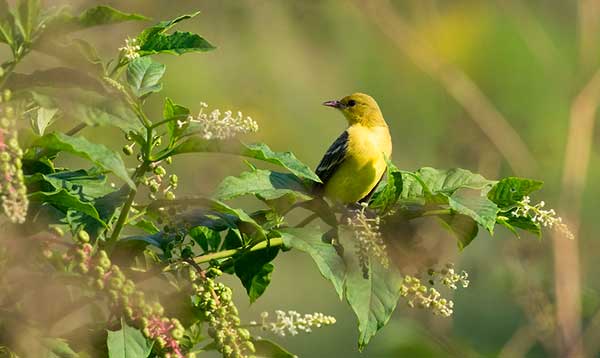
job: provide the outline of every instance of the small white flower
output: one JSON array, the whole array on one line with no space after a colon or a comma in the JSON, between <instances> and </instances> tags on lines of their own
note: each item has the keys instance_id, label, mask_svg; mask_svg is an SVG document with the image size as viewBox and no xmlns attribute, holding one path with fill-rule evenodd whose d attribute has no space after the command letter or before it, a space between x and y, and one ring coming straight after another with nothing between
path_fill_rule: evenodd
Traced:
<instances>
[{"instance_id":1,"label":"small white flower","mask_svg":"<svg viewBox=\"0 0 600 358\"><path fill-rule=\"evenodd\" d=\"M327 316L322 313L317 313L301 315L300 313L292 310L286 312L281 310L276 310L275 313L276 317L275 321L269 322L268 320L269 314L266 312L262 312L260 316L261 320L260 324L254 321L250 322L250 325L255 326L260 326L261 329L269 331L272 333L283 337L289 334L293 336L303 332L308 333L312 332L312 328L319 328L323 326L332 325L336 322L335 318L331 316Z\"/></svg>"},{"instance_id":2,"label":"small white flower","mask_svg":"<svg viewBox=\"0 0 600 358\"><path fill-rule=\"evenodd\" d=\"M517 203L517 207L513 211L512 215L516 217L528 217L535 223L539 223L545 227L552 228L556 230L569 239L574 239L574 236L566 224L562 222L562 218L558 216L554 209L544 210L545 202L542 201L535 205L531 205L531 200L529 196L524 196L522 200Z\"/></svg>"},{"instance_id":3,"label":"small white flower","mask_svg":"<svg viewBox=\"0 0 600 358\"><path fill-rule=\"evenodd\" d=\"M205 103L201 101L200 105L201 109L196 116L189 115L185 122L176 123L181 126L188 122L196 123L200 125L201 135L205 140L215 139L222 140L232 138L240 134L244 134L248 133L257 132L259 128L257 123L249 116L244 117L242 113L238 111L234 117L232 110L228 110L222 114L220 110L216 109L207 114L203 110L209 106Z\"/></svg>"},{"instance_id":4,"label":"small white flower","mask_svg":"<svg viewBox=\"0 0 600 358\"><path fill-rule=\"evenodd\" d=\"M131 61L135 59L140 57L140 54L138 52L141 48L139 44L137 42L137 38L128 38L126 39L125 40L125 46L119 48L120 51L124 52L124 56L129 60Z\"/></svg>"}]
</instances>

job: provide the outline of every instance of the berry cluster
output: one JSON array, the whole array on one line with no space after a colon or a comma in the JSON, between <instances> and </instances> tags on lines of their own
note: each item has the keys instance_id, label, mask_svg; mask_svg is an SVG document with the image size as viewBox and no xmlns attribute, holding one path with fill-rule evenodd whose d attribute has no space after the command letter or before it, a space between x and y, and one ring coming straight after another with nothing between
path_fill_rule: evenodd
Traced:
<instances>
[{"instance_id":1,"label":"berry cluster","mask_svg":"<svg viewBox=\"0 0 600 358\"><path fill-rule=\"evenodd\" d=\"M10 104L11 94L10 90L5 90L0 97L0 201L4 213L12 223L23 223L26 219L29 203L27 197L27 191L24 181L21 157L22 159L23 152L19 145L17 135L16 122L17 116L15 112L15 108Z\"/></svg>"},{"instance_id":2,"label":"berry cluster","mask_svg":"<svg viewBox=\"0 0 600 358\"><path fill-rule=\"evenodd\" d=\"M171 358L183 358L184 356L179 342L184 335L184 328L177 319L164 317L164 309L158 301L148 302L143 292L136 289L136 285L132 280L128 279L118 266L113 264L104 250L95 250L88 242L90 237L83 231L79 231L78 238L82 243L75 253L76 260L78 269L87 276L90 285L107 294L110 301L110 306L115 310L121 310L129 320L138 324L146 337L155 341L161 349L164 357Z\"/></svg>"},{"instance_id":3,"label":"berry cluster","mask_svg":"<svg viewBox=\"0 0 600 358\"><path fill-rule=\"evenodd\" d=\"M209 325L209 334L214 340L217 346L218 351L226 358L239 358L248 356L255 351L254 346L251 340L250 332L246 329L240 326L240 320L237 308L232 301L232 292L230 288L219 282L213 280L223 273L215 268L210 268L198 277L194 271L190 271L190 279L195 283L191 286L195 292L196 300L195 305L205 317Z\"/></svg>"}]
</instances>

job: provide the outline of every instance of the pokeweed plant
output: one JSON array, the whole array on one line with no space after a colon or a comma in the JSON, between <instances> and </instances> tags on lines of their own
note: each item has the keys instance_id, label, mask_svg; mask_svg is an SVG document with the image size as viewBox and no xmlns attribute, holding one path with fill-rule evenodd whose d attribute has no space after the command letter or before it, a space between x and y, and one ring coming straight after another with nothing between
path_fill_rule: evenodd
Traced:
<instances>
[{"instance_id":1,"label":"pokeweed plant","mask_svg":"<svg viewBox=\"0 0 600 358\"><path fill-rule=\"evenodd\" d=\"M101 57L91 43L77 37L79 30L129 21L147 21L143 15L122 12L107 6L97 6L75 15L70 8L43 9L37 0L21 0L11 9L5 0L0 0L0 41L8 47L13 57L1 64L0 153L2 183L0 197L4 216L0 266L2 283L0 327L4 354L18 356L192 357L217 349L224 357L293 357L284 348L256 334L264 330L285 337L335 323L335 318L320 313L302 314L292 311L265 312L253 322L241 322L229 288L218 279L222 274L237 275L253 303L267 290L274 268L273 259L291 249L308 253L324 277L331 282L339 298L348 302L358 318L359 350L386 324L400 299L444 317L453 314L453 303L439 291L469 286L468 275L449 264L428 270L426 278L402 274L402 265L393 260L393 244L399 240L397 229L418 218L435 219L456 236L460 251L470 244L481 228L492 234L499 224L518 236L521 230L541 236L541 226L549 226L571 236L554 211L544 209L544 202L532 206L529 195L543 185L537 180L513 177L493 181L464 169L440 170L426 167L413 172L400 170L389 161L386 177L368 202L353 208L335 206L314 194L310 187L321 180L290 152L274 152L265 143L247 144L234 140L237 135L258 131L257 122L241 113L209 111L203 102L197 114L166 97L162 113L148 113L145 100L160 93L166 66L152 58L158 54L180 55L215 50L214 46L197 34L171 30L181 22L196 17L196 13L157 23L124 41L111 60ZM282 172L254 167L239 176L225 177L212 197L175 197L179 177L166 169L181 154L202 152L226 153L279 166ZM64 293L62 305L44 317L26 314L32 298L38 295L37 283L58 285ZM92 132L96 126L115 127L125 133L122 154L107 147ZM18 65L27 55L53 56L61 65L26 74L17 72ZM50 329L51 323L77 310L79 326L59 334ZM248 211L226 204L231 199L250 195L263 204L260 210ZM85 160L87 168L65 168L56 161L64 153ZM294 225L288 213L299 209L310 214ZM58 124L68 119L79 122L74 128L60 132ZM136 159L133 168L125 165L128 155ZM109 178L121 181L121 186L111 185ZM320 219L322 226L310 224Z\"/></svg>"}]
</instances>

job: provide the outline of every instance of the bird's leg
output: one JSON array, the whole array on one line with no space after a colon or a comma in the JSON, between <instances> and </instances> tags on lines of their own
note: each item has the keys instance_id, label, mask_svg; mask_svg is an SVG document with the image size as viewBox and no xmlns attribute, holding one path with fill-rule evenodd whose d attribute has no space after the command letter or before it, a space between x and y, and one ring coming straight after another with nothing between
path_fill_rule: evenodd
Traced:
<instances>
[{"instance_id":1,"label":"bird's leg","mask_svg":"<svg viewBox=\"0 0 600 358\"><path fill-rule=\"evenodd\" d=\"M322 241L331 244L336 250L339 256L343 257L344 249L340 242L339 241L339 234L338 229L339 228L335 227L325 233L322 237Z\"/></svg>"}]
</instances>

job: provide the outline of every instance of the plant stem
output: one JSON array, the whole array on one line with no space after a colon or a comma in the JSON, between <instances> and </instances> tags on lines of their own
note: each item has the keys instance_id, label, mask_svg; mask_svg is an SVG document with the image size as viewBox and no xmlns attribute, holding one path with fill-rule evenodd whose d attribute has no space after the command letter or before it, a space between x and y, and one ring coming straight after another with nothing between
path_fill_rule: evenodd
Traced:
<instances>
[{"instance_id":1,"label":"plant stem","mask_svg":"<svg viewBox=\"0 0 600 358\"><path fill-rule=\"evenodd\" d=\"M248 252L252 252L272 247L276 247L283 246L283 238L271 238L271 239L260 242L253 246L248 249L246 248L242 248L226 250L212 253L196 257L192 260L197 264L201 264L214 260L222 259L231 257L241 253ZM163 271L168 271L174 268L173 264L166 267Z\"/></svg>"},{"instance_id":2,"label":"plant stem","mask_svg":"<svg viewBox=\"0 0 600 358\"><path fill-rule=\"evenodd\" d=\"M110 251L118 239L119 235L127 221L130 210L134 200L137 193L137 187L140 183L140 179L148 169L148 163L144 162L146 163L141 164L133 175L133 180L136 186L136 189L130 189L127 199L121 210L120 214L114 229L110 237L107 239L106 246Z\"/></svg>"},{"instance_id":3,"label":"plant stem","mask_svg":"<svg viewBox=\"0 0 600 358\"><path fill-rule=\"evenodd\" d=\"M187 115L180 115L168 118L157 122L152 124L151 128L156 128L166 123L167 123L178 120L183 118L187 118L189 115L185 114Z\"/></svg>"}]
</instances>

